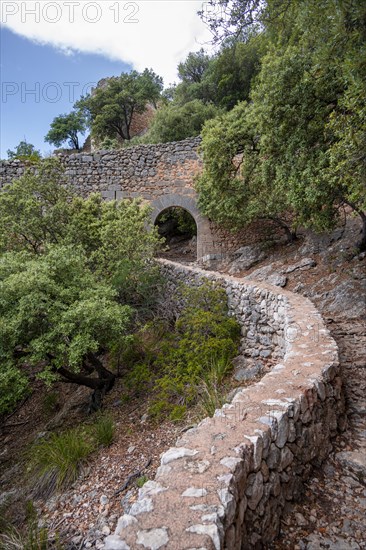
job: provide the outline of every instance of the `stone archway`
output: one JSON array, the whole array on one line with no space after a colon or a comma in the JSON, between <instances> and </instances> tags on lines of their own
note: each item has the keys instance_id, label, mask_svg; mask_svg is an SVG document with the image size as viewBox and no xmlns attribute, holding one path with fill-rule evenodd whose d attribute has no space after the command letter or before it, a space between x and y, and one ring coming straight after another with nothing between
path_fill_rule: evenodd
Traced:
<instances>
[{"instance_id":1,"label":"stone archway","mask_svg":"<svg viewBox=\"0 0 366 550\"><path fill-rule=\"evenodd\" d=\"M197 258L198 260L210 252L207 249L207 244L212 242L211 230L210 227L209 220L206 218L199 212L195 198L176 194L165 194L150 202L152 208L151 217L153 224L157 220L158 216L165 210L172 207L180 207L187 211L193 218L196 224L197 230Z\"/></svg>"}]
</instances>

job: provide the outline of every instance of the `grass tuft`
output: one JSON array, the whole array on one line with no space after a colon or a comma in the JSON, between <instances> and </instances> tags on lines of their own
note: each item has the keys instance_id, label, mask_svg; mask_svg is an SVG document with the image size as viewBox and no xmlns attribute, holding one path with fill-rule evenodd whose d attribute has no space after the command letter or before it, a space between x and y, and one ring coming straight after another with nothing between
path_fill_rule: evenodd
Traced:
<instances>
[{"instance_id":1,"label":"grass tuft","mask_svg":"<svg viewBox=\"0 0 366 550\"><path fill-rule=\"evenodd\" d=\"M200 394L199 409L204 416L212 417L214 414L216 409L220 409L225 402L223 384L225 378L233 368L231 361L226 357L212 357L210 368L202 381L200 389Z\"/></svg>"},{"instance_id":2,"label":"grass tuft","mask_svg":"<svg viewBox=\"0 0 366 550\"><path fill-rule=\"evenodd\" d=\"M75 481L79 474L83 463L86 459L94 450L94 446L89 436L84 432L79 429L73 429L60 434L53 433L47 438L33 445L30 451L30 471L36 479L37 486L36 490L36 494L40 496L47 496L68 486Z\"/></svg>"},{"instance_id":3,"label":"grass tuft","mask_svg":"<svg viewBox=\"0 0 366 550\"><path fill-rule=\"evenodd\" d=\"M93 427L94 434L97 444L107 447L110 446L113 441L115 434L115 426L111 415L105 413L103 414L99 414L97 419Z\"/></svg>"},{"instance_id":4,"label":"grass tuft","mask_svg":"<svg viewBox=\"0 0 366 550\"><path fill-rule=\"evenodd\" d=\"M0 534L0 546L1 550L63 550L58 535L51 536L47 528L43 527L39 527L37 519L37 514L32 502L28 501L26 504L27 512L27 523L24 530L20 531L15 527L6 521L3 522L2 531Z\"/></svg>"}]
</instances>

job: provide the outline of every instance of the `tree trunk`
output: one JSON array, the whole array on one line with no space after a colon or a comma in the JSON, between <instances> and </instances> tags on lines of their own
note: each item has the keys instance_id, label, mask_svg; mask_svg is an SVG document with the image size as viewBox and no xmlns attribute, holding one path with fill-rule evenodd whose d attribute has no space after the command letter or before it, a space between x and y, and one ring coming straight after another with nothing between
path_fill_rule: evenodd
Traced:
<instances>
[{"instance_id":1,"label":"tree trunk","mask_svg":"<svg viewBox=\"0 0 366 550\"><path fill-rule=\"evenodd\" d=\"M86 376L80 373L74 373L63 367L53 370L64 378L65 382L87 387L93 390L90 399L88 411L90 413L94 412L100 409L102 405L103 398L114 386L116 378L116 375L105 368L99 360L94 354L89 354L88 359L88 364L85 365L87 372L97 371L98 377L96 378Z\"/></svg>"},{"instance_id":2,"label":"tree trunk","mask_svg":"<svg viewBox=\"0 0 366 550\"><path fill-rule=\"evenodd\" d=\"M361 238L359 242L357 244L357 248L358 248L360 252L362 252L366 251L366 215L362 212L361 211L360 216L362 221Z\"/></svg>"},{"instance_id":3,"label":"tree trunk","mask_svg":"<svg viewBox=\"0 0 366 550\"><path fill-rule=\"evenodd\" d=\"M360 252L366 251L366 212L365 212L354 203L342 197L342 202L347 205L351 207L360 217L362 222L361 235L361 240L356 243L356 245Z\"/></svg>"},{"instance_id":4,"label":"tree trunk","mask_svg":"<svg viewBox=\"0 0 366 550\"><path fill-rule=\"evenodd\" d=\"M287 238L287 243L291 243L297 240L297 237L296 230L292 231L289 225L279 218L274 217L270 217L266 219L269 219L281 227L284 231Z\"/></svg>"}]
</instances>

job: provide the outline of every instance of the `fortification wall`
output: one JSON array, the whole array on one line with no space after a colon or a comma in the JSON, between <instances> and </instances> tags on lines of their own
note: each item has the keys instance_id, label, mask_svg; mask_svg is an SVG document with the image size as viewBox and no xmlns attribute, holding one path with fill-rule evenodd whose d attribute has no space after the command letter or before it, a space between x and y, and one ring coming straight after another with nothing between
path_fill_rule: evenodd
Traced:
<instances>
[{"instance_id":1,"label":"fortification wall","mask_svg":"<svg viewBox=\"0 0 366 550\"><path fill-rule=\"evenodd\" d=\"M105 538L105 550L148 548L153 549L254 549L270 543L278 534L281 516L288 502L301 496L303 481L307 479L314 465L318 465L329 454L332 439L345 421L337 347L313 304L305 298L266 284L245 281L163 261L162 269L170 284L200 285L206 277L225 287L231 314L236 316L242 327L242 353L254 357L265 350L267 356L277 357L278 363L257 383L238 392L231 403L216 411L214 418L206 418L177 441L176 446L163 453L155 481L149 481L140 490L138 499L120 519L115 534Z\"/></svg>"}]
</instances>

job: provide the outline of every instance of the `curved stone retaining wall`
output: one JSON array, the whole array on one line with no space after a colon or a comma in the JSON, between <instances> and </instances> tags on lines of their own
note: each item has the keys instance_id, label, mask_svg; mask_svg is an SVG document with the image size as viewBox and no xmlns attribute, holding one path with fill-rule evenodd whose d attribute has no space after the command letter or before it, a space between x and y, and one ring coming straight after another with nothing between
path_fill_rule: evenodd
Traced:
<instances>
[{"instance_id":1,"label":"curved stone retaining wall","mask_svg":"<svg viewBox=\"0 0 366 550\"><path fill-rule=\"evenodd\" d=\"M264 350L281 359L258 383L239 391L231 403L218 410L213 418L206 418L177 441L176 446L163 453L155 481L148 481L140 490L138 499L119 521L115 534L105 538L105 549L183 549L188 550L262 548L278 535L281 516L287 504L301 495L302 483L309 475L313 466L318 464L329 454L332 439L344 421L344 405L341 389L337 347L313 304L303 297L266 284L246 281L164 261L163 270L171 281L183 281L197 286L204 277L219 282L227 291L229 307L243 327L243 351L252 357Z\"/></svg>"}]
</instances>

